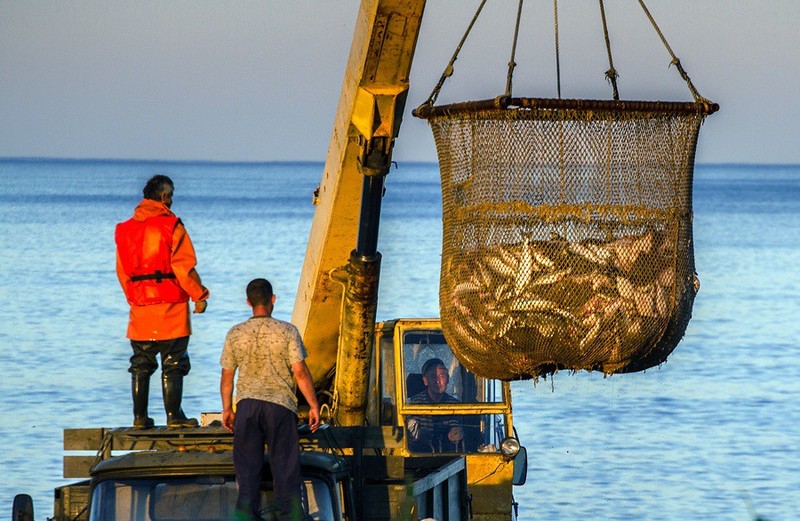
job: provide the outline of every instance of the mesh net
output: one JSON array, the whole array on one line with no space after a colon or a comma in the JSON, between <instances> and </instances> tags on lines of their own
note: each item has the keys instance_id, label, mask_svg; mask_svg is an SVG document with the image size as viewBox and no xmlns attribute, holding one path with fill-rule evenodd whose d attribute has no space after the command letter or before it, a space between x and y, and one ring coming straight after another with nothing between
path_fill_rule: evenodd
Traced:
<instances>
[{"instance_id":1,"label":"mesh net","mask_svg":"<svg viewBox=\"0 0 800 521\"><path fill-rule=\"evenodd\" d=\"M700 110L676 111L589 109L500 108L465 111L442 111L425 116L433 129L439 157L443 197L443 241L440 283L440 309L444 333L462 362L476 374L509 380L531 378L561 369L602 371L606 373L638 371L662 363L684 335L699 284L695 272L692 244L692 179L696 140L704 115Z\"/></svg>"}]
</instances>

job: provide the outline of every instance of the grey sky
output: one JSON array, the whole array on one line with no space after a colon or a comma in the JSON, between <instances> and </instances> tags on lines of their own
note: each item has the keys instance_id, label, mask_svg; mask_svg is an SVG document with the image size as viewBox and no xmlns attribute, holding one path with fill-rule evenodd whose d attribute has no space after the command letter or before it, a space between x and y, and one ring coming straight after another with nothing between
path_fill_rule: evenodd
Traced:
<instances>
[{"instance_id":1,"label":"grey sky","mask_svg":"<svg viewBox=\"0 0 800 521\"><path fill-rule=\"evenodd\" d=\"M357 0L236 1L68 0L0 0L0 157L49 157L235 161L324 160L327 149L358 6ZM702 95L721 104L721 112L708 118L702 130L697 158L700 162L800 163L800 103L795 99L800 82L800 32L795 28L800 17L799 1L647 0L648 7ZM435 150L428 126L410 115L410 109L424 101L437 80L474 11L479 0L428 0L412 74L408 105L395 151L395 160L435 161ZM605 0L622 99L691 100L690 94L673 67L668 67L670 59L635 0ZM493 97L503 92L517 2L494 0L490 1L456 64L456 73L445 86L440 102ZM610 98L610 89L603 76L608 66L596 0L559 0L560 55L563 97ZM525 5L514 83L514 95L552 97L556 96L552 0L529 0Z\"/></svg>"}]
</instances>

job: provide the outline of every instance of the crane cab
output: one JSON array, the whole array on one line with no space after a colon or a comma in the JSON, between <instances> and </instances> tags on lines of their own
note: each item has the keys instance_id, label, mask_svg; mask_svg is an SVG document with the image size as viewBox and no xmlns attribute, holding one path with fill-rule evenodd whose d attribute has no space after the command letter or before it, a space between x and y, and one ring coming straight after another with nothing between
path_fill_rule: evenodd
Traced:
<instances>
[{"instance_id":1,"label":"crane cab","mask_svg":"<svg viewBox=\"0 0 800 521\"><path fill-rule=\"evenodd\" d=\"M510 484L524 484L527 471L527 455L516 436L512 421L511 389L509 383L476 375L459 361L442 333L440 321L428 319L398 319L377 324L375 345L369 378L367 409L367 423L377 426L392 427L403 433L402 448L392 449L395 455L410 457L428 457L443 454L465 455L469 490L473 498L473 514L476 506L505 511L513 501ZM422 373L423 366L431 359L438 359L446 372L446 399L433 404L424 398L430 380Z\"/></svg>"}]
</instances>

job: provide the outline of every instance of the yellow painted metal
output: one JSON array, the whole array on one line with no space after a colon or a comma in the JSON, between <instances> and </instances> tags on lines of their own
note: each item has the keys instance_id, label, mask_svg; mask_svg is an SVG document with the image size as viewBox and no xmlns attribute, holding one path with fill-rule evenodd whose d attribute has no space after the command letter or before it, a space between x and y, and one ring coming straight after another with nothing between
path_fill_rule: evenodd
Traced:
<instances>
[{"instance_id":1,"label":"yellow painted metal","mask_svg":"<svg viewBox=\"0 0 800 521\"><path fill-rule=\"evenodd\" d=\"M395 137L395 126L397 122L395 116L395 108L399 102L404 104L408 86L388 85L371 85L366 87L360 87L357 91L355 102L355 108L352 120L353 124L361 135L368 139L375 137Z\"/></svg>"},{"instance_id":2,"label":"yellow painted metal","mask_svg":"<svg viewBox=\"0 0 800 521\"><path fill-rule=\"evenodd\" d=\"M309 352L308 364L315 382L323 380L336 363L341 326L343 286L331 278L331 273L344 267L357 242L361 199L362 177L358 165L372 139L381 138L390 145L399 127L408 87L409 76L425 0L363 0L358 13L352 45L333 130L295 303L292 321L299 329Z\"/></svg>"},{"instance_id":3,"label":"yellow painted metal","mask_svg":"<svg viewBox=\"0 0 800 521\"><path fill-rule=\"evenodd\" d=\"M474 520L509 520L511 515L513 498L512 493L513 461L506 461L500 454L470 454L466 458L468 490L472 497L471 507Z\"/></svg>"},{"instance_id":4,"label":"yellow painted metal","mask_svg":"<svg viewBox=\"0 0 800 521\"><path fill-rule=\"evenodd\" d=\"M472 497L471 507L473 515L472 519L485 521L510 519L512 504L513 461L508 460L499 453L469 453L464 455L466 460L468 490ZM394 361L398 415L397 426L403 428L407 416L424 414L433 416L459 414L503 414L506 431L505 436L512 436L513 430L511 397L511 390L509 382L502 382L503 403L464 403L450 404L446 407L438 406L434 409L428 404L408 404L401 398L407 395L405 387L405 371L403 365L403 338L406 330L441 330L441 321L437 319L400 319L395 322L394 335ZM408 457L414 457L405 444L401 448L395 449L394 453Z\"/></svg>"},{"instance_id":5,"label":"yellow painted metal","mask_svg":"<svg viewBox=\"0 0 800 521\"><path fill-rule=\"evenodd\" d=\"M358 239L363 175L369 173L360 167L368 152L379 145L390 158L393 140L397 136L407 95L410 70L426 0L362 0L357 18L352 45L323 175L316 199L316 208L295 303L292 321L299 329L309 352L307 362L316 383L325 380L336 365L339 369L337 387L366 386L368 379L362 361L371 359L371 353L359 351L359 361L352 360L352 349L342 345L343 340L361 338L375 326L362 320L346 320L354 311L345 312L345 294L353 271L351 255ZM498 454L471 454L466 456L467 474L476 519L508 519L511 511L511 485L513 465ZM397 321L394 334L394 364L397 383L398 426L404 425L404 414L416 412L413 406L405 407L403 397L402 330L412 328L441 329L439 320L410 319ZM509 434L511 427L511 404L510 387L503 383L504 402L500 404L461 404L456 408L462 414L467 408L470 414L503 414ZM364 407L354 400L345 414L344 424L363 421ZM389 453L412 457L404 446L385 449ZM367 390L351 389L359 399ZM364 297L377 299L377 291Z\"/></svg>"}]
</instances>

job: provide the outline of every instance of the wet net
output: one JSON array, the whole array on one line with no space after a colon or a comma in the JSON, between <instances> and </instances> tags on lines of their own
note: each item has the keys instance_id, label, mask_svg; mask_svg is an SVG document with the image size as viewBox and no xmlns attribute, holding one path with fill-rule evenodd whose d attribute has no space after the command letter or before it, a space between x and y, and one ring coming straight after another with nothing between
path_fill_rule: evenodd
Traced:
<instances>
[{"instance_id":1,"label":"wet net","mask_svg":"<svg viewBox=\"0 0 800 521\"><path fill-rule=\"evenodd\" d=\"M440 310L444 334L463 363L476 374L509 380L531 378L561 370L595 370L607 373L639 371L663 363L684 335L699 285L695 272L692 233L692 180L696 141L703 118L717 108L706 103L678 103L502 98L437 107L421 106L414 114L428 120L433 130L439 158L443 200L443 240L440 282Z\"/></svg>"}]
</instances>

